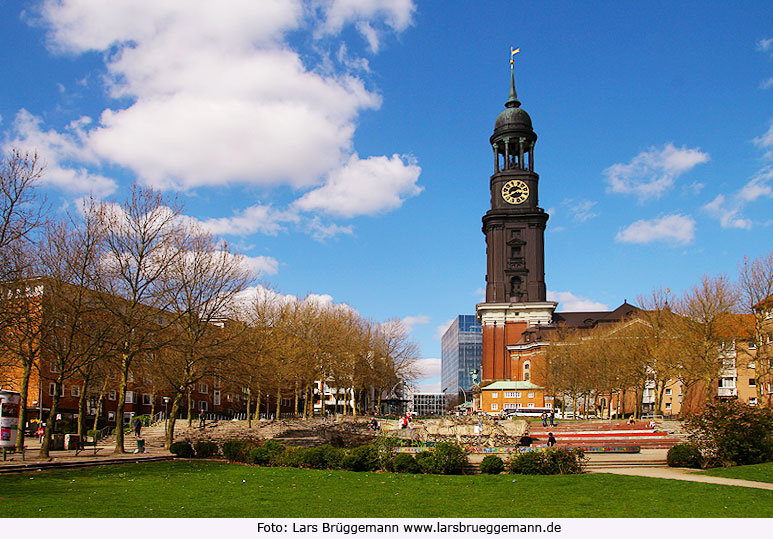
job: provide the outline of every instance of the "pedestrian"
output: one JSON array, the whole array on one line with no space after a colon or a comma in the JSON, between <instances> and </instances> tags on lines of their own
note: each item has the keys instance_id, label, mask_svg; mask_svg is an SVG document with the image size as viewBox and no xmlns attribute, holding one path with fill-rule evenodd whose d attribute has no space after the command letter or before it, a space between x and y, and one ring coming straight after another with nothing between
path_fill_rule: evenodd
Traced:
<instances>
[{"instance_id":1,"label":"pedestrian","mask_svg":"<svg viewBox=\"0 0 773 539\"><path fill-rule=\"evenodd\" d=\"M549 433L548 441L547 443L548 447L552 447L556 445L557 442L552 432Z\"/></svg>"},{"instance_id":2,"label":"pedestrian","mask_svg":"<svg viewBox=\"0 0 773 539\"><path fill-rule=\"evenodd\" d=\"M200 428L204 428L205 426L205 411L206 410L202 409L200 411L200 419L199 426Z\"/></svg>"},{"instance_id":3,"label":"pedestrian","mask_svg":"<svg viewBox=\"0 0 773 539\"><path fill-rule=\"evenodd\" d=\"M548 423L548 416L547 412L543 412L541 417L542 421L542 425L543 427L547 427L548 426L547 421Z\"/></svg>"},{"instance_id":4,"label":"pedestrian","mask_svg":"<svg viewBox=\"0 0 773 539\"><path fill-rule=\"evenodd\" d=\"M135 437L139 438L140 436L142 424L140 419L139 418L135 418L134 423L134 431Z\"/></svg>"},{"instance_id":5,"label":"pedestrian","mask_svg":"<svg viewBox=\"0 0 773 539\"><path fill-rule=\"evenodd\" d=\"M554 423L555 417L555 410L551 410L550 417L550 426L553 427L555 426L555 421Z\"/></svg>"}]
</instances>

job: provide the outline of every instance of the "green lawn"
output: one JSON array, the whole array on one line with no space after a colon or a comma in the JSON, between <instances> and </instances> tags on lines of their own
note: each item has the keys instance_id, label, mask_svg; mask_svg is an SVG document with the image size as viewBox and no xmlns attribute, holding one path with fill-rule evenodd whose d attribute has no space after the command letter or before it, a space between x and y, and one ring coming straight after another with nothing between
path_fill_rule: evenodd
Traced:
<instances>
[{"instance_id":1,"label":"green lawn","mask_svg":"<svg viewBox=\"0 0 773 539\"><path fill-rule=\"evenodd\" d=\"M706 475L763 482L773 483L773 462L761 464L723 468L710 469L699 473Z\"/></svg>"},{"instance_id":2,"label":"green lawn","mask_svg":"<svg viewBox=\"0 0 773 539\"><path fill-rule=\"evenodd\" d=\"M773 491L607 474L588 474L577 476L433 476L267 468L212 462L176 461L110 466L77 470L57 470L1 476L0 503L3 517L329 517L740 517L773 517Z\"/></svg>"}]
</instances>

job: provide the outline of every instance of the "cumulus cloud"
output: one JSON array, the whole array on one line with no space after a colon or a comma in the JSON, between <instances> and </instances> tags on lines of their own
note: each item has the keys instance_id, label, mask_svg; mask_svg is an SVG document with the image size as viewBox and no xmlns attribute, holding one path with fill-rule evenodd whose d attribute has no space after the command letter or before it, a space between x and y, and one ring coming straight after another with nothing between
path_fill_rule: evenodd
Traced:
<instances>
[{"instance_id":1,"label":"cumulus cloud","mask_svg":"<svg viewBox=\"0 0 773 539\"><path fill-rule=\"evenodd\" d=\"M619 194L634 195L642 202L651 199L657 199L664 193L672 188L676 179L696 166L709 160L709 155L697 149L691 149L686 147L678 148L669 142L661 149L653 147L635 156L629 163L618 163L609 167L604 171L608 184L608 191Z\"/></svg>"},{"instance_id":2,"label":"cumulus cloud","mask_svg":"<svg viewBox=\"0 0 773 539\"><path fill-rule=\"evenodd\" d=\"M687 245L693 241L695 234L695 220L691 217L678 214L673 214L649 220L638 220L617 233L615 240L622 243L636 243L643 244L657 242L664 242L674 245Z\"/></svg>"},{"instance_id":3,"label":"cumulus cloud","mask_svg":"<svg viewBox=\"0 0 773 539\"><path fill-rule=\"evenodd\" d=\"M207 0L117 0L107 3L96 0L50 0L42 2L40 12L51 49L72 54L101 53L106 67L106 89L117 105L103 111L97 120L81 122L74 133L55 133L36 126L21 132L19 140L34 143L47 135L52 147L68 153L56 156L56 163L68 159L68 166L49 177L67 185L99 184L102 195L116 189L111 180L96 176L75 165L118 165L132 171L140 182L157 188L182 191L211 186L256 185L266 187L285 185L301 190L312 190L298 204L307 211L320 211L342 217L390 211L421 190L415 183L420 170L412 158L377 156L361 159L353 151L353 140L359 113L380 107L382 97L359 76L369 70L367 61L352 54L342 41L337 54L316 59L315 47L296 52L287 40L290 32L307 31L327 39L339 37L347 25L358 28L367 38L374 52L385 32L402 32L412 23L413 0L229 0L214 3ZM282 211L252 207L243 213L267 211L252 232L275 233L281 222L293 222L293 216ZM250 234L250 227L237 215L229 219L214 219L208 224L211 228ZM307 227L320 237L347 233L347 229L313 224ZM340 199L348 201L339 212L328 204ZM369 197L361 192L363 186L377 195Z\"/></svg>"},{"instance_id":4,"label":"cumulus cloud","mask_svg":"<svg viewBox=\"0 0 773 539\"><path fill-rule=\"evenodd\" d=\"M346 23L354 23L357 29L369 45L370 49L374 52L378 52L385 27L399 33L412 24L412 18L416 8L412 0L319 0L318 5L323 13L324 23L321 31L327 33L338 33Z\"/></svg>"},{"instance_id":5,"label":"cumulus cloud","mask_svg":"<svg viewBox=\"0 0 773 539\"><path fill-rule=\"evenodd\" d=\"M264 256L251 257L247 256L242 256L246 264L255 274L259 276L276 274L278 271L279 264L277 260L272 257Z\"/></svg>"},{"instance_id":6,"label":"cumulus cloud","mask_svg":"<svg viewBox=\"0 0 773 539\"><path fill-rule=\"evenodd\" d=\"M566 292L547 290L547 300L559 303L558 311L572 311L576 312L595 311L609 311L608 305L602 303L593 301L585 297L577 296L570 292Z\"/></svg>"},{"instance_id":7,"label":"cumulus cloud","mask_svg":"<svg viewBox=\"0 0 773 539\"><path fill-rule=\"evenodd\" d=\"M232 217L212 218L200 221L200 225L209 232L216 235L235 235L240 236L252 234L258 232L269 235L275 235L284 229L283 223L297 223L299 219L298 215L291 211L278 210L269 205L262 205L258 204L234 213Z\"/></svg>"},{"instance_id":8,"label":"cumulus cloud","mask_svg":"<svg viewBox=\"0 0 773 539\"><path fill-rule=\"evenodd\" d=\"M440 392L441 388L439 386L440 382L439 380L442 371L441 358L425 358L417 361L416 365L418 373L419 391L424 392Z\"/></svg>"},{"instance_id":9,"label":"cumulus cloud","mask_svg":"<svg viewBox=\"0 0 773 539\"><path fill-rule=\"evenodd\" d=\"M305 194L295 203L296 207L305 211L321 211L339 217L353 217L392 210L400 207L405 199L419 194L423 189L416 184L421 170L413 158L395 154L390 158L383 156L360 159L356 154L351 156L345 165L331 172L324 185Z\"/></svg>"},{"instance_id":10,"label":"cumulus cloud","mask_svg":"<svg viewBox=\"0 0 773 539\"><path fill-rule=\"evenodd\" d=\"M429 323L430 320L428 316L424 315L418 315L414 316L407 316L402 319L402 323L411 331L413 330L415 325L420 325Z\"/></svg>"},{"instance_id":11,"label":"cumulus cloud","mask_svg":"<svg viewBox=\"0 0 773 539\"><path fill-rule=\"evenodd\" d=\"M92 195L98 198L108 196L116 191L117 185L115 181L102 175L90 172L85 165L97 165L98 159L83 143L87 126L91 124L91 118L83 117L72 121L62 133L52 130L45 130L42 126L42 119L22 108L17 114L12 125L13 136L3 144L6 154L12 147L22 151L37 152L47 172L41 177L41 182L76 195Z\"/></svg>"},{"instance_id":12,"label":"cumulus cloud","mask_svg":"<svg viewBox=\"0 0 773 539\"><path fill-rule=\"evenodd\" d=\"M442 337L449 328L454 322L457 318L453 318L445 321L441 324L437 326L434 338L438 340L442 340Z\"/></svg>"}]
</instances>

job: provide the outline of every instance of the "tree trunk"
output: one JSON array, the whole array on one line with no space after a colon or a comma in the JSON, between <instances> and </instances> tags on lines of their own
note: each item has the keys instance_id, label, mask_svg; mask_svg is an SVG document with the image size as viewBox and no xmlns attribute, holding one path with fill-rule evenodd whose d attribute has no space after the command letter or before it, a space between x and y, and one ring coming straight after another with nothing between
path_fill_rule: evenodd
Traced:
<instances>
[{"instance_id":1,"label":"tree trunk","mask_svg":"<svg viewBox=\"0 0 773 539\"><path fill-rule=\"evenodd\" d=\"M43 438L39 454L39 458L49 458L49 450L55 426L58 407L60 401L61 387L61 383L58 379L55 383L54 392L52 403Z\"/></svg>"},{"instance_id":2,"label":"tree trunk","mask_svg":"<svg viewBox=\"0 0 773 539\"><path fill-rule=\"evenodd\" d=\"M105 377L102 387L98 396L98 398L95 411L96 411L93 426L93 430L98 430L99 421L100 415L102 411L102 405L104 401L104 397L107 390L109 378Z\"/></svg>"},{"instance_id":3,"label":"tree trunk","mask_svg":"<svg viewBox=\"0 0 773 539\"><path fill-rule=\"evenodd\" d=\"M188 428L192 428L193 414L191 395L192 392L190 386L187 389L187 424Z\"/></svg>"},{"instance_id":4,"label":"tree trunk","mask_svg":"<svg viewBox=\"0 0 773 539\"><path fill-rule=\"evenodd\" d=\"M256 400L256 405L254 417L255 421L260 419L261 397L261 392L260 387L259 385L257 389Z\"/></svg>"},{"instance_id":5,"label":"tree trunk","mask_svg":"<svg viewBox=\"0 0 773 539\"><path fill-rule=\"evenodd\" d=\"M24 361L22 383L20 393L20 401L18 421L18 427L16 445L18 451L22 450L25 441L24 437L26 418L26 409L29 386L29 379L31 374L32 366L30 362ZM39 385L41 388L39 392L38 406L42 410L42 380L39 375ZM763 402L760 398L759 402Z\"/></svg>"},{"instance_id":6,"label":"tree trunk","mask_svg":"<svg viewBox=\"0 0 773 539\"><path fill-rule=\"evenodd\" d=\"M81 440L86 435L87 398L87 390L88 384L85 379L81 389L78 405L78 414L77 433Z\"/></svg>"},{"instance_id":7,"label":"tree trunk","mask_svg":"<svg viewBox=\"0 0 773 539\"><path fill-rule=\"evenodd\" d=\"M118 395L118 402L116 416L116 440L114 453L125 453L124 444L124 427L123 423L125 400L125 396L128 384L128 373L129 363L125 355L122 364L121 380Z\"/></svg>"},{"instance_id":8,"label":"tree trunk","mask_svg":"<svg viewBox=\"0 0 773 539\"><path fill-rule=\"evenodd\" d=\"M294 416L296 419L299 415L299 409L298 411L299 403L299 384L297 378L296 378L294 386L295 391L294 392Z\"/></svg>"},{"instance_id":9,"label":"tree trunk","mask_svg":"<svg viewBox=\"0 0 773 539\"><path fill-rule=\"evenodd\" d=\"M174 441L175 422L178 415L183 397L183 392L176 392L173 401L170 413L170 418L169 416L166 429L165 444L164 446L168 451Z\"/></svg>"},{"instance_id":10,"label":"tree trunk","mask_svg":"<svg viewBox=\"0 0 773 539\"><path fill-rule=\"evenodd\" d=\"M281 407L281 383L278 383L277 387L276 400L276 420L280 419Z\"/></svg>"},{"instance_id":11,"label":"tree trunk","mask_svg":"<svg viewBox=\"0 0 773 539\"><path fill-rule=\"evenodd\" d=\"M246 413L248 425L248 429L251 429L252 427L251 406L251 388L247 387L247 398Z\"/></svg>"}]
</instances>

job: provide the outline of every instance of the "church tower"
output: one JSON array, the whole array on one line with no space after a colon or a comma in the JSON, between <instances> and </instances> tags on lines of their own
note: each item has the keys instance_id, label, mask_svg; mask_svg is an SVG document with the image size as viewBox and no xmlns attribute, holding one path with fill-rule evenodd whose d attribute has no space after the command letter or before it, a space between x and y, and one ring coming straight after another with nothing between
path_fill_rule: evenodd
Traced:
<instances>
[{"instance_id":1,"label":"church tower","mask_svg":"<svg viewBox=\"0 0 773 539\"><path fill-rule=\"evenodd\" d=\"M483 326L482 382L514 379L509 367L508 346L516 344L525 330L532 326L551 323L557 303L546 301L546 288L544 272L544 232L549 216L538 204L539 175L535 172L534 151L537 135L533 129L530 116L522 108L515 89L514 74L511 69L510 91L505 107L496 120L493 134L490 138L494 159L494 171L490 178L491 207L484 216L482 230L486 239L487 266L486 283L486 301L477 306L477 315Z\"/></svg>"}]
</instances>

